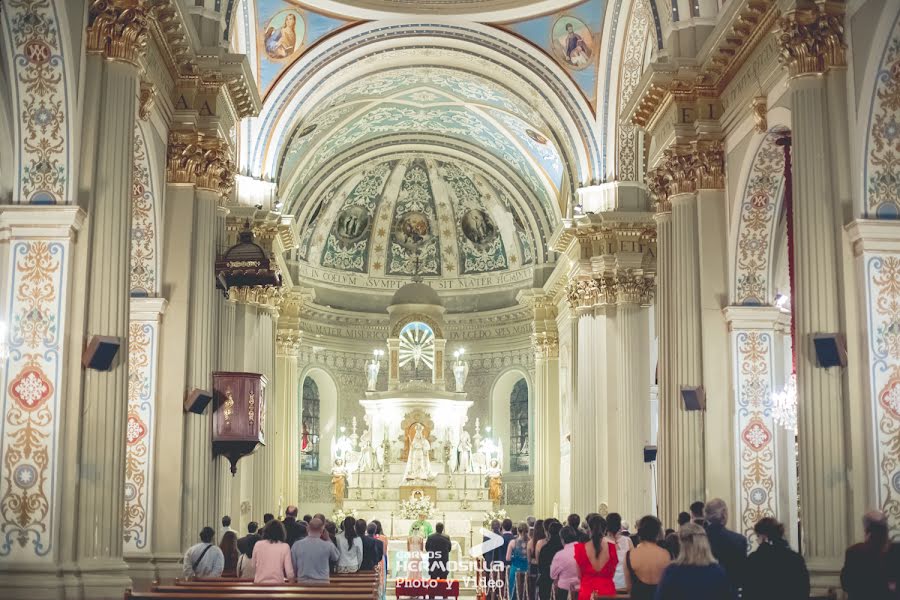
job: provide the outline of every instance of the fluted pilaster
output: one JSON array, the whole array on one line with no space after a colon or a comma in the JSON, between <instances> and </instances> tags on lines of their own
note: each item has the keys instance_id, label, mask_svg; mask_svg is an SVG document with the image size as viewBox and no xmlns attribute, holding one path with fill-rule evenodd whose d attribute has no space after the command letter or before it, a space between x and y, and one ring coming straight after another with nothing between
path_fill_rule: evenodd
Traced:
<instances>
[{"instance_id":1,"label":"fluted pilaster","mask_svg":"<svg viewBox=\"0 0 900 600\"><path fill-rule=\"evenodd\" d=\"M279 406L280 421L276 425L278 429L277 451L275 456L278 488L277 493L284 506L298 503L299 497L299 462L298 437L300 429L298 356L300 336L294 332L281 330L277 332L275 370L276 387L273 399Z\"/></svg>"},{"instance_id":2,"label":"fluted pilaster","mask_svg":"<svg viewBox=\"0 0 900 600\"><path fill-rule=\"evenodd\" d=\"M545 335L535 341L535 412L534 416L535 430L535 459L533 463L535 487L535 498L534 513L543 517L552 515L559 502L559 466L560 462L559 417L559 345L556 335Z\"/></svg>"},{"instance_id":3,"label":"fluted pilaster","mask_svg":"<svg viewBox=\"0 0 900 600\"><path fill-rule=\"evenodd\" d=\"M86 340L94 335L113 336L122 344L110 371L85 370L83 376L83 423L81 439L77 524L77 559L87 594L100 598L120 596L123 582L128 582L127 568L123 560L122 515L124 500L126 421L128 389L128 359L129 287L132 175L132 155L122 149L132 148L139 72L131 62L93 59L90 84L100 86L98 114L98 139L90 217L89 300L86 305Z\"/></svg>"},{"instance_id":4,"label":"fluted pilaster","mask_svg":"<svg viewBox=\"0 0 900 600\"><path fill-rule=\"evenodd\" d=\"M657 371L659 412L658 453L658 478L657 483L660 517L664 523L673 523L681 509L676 496L673 482L677 466L676 433L680 408L673 372L674 348L673 330L674 324L674 311L673 280L674 270L672 213L666 200L660 211L654 216L657 227L657 275L656 318L659 352Z\"/></svg>"}]
</instances>

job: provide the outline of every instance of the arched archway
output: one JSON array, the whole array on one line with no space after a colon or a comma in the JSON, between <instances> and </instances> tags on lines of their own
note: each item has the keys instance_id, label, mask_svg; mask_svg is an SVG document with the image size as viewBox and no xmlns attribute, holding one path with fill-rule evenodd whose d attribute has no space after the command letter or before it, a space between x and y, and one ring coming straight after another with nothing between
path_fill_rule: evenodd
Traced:
<instances>
[{"instance_id":1,"label":"arched archway","mask_svg":"<svg viewBox=\"0 0 900 600\"><path fill-rule=\"evenodd\" d=\"M325 370L319 367L313 367L304 372L300 378L301 397L297 399L300 403L300 431L296 432L298 451L302 451L304 428L309 436L315 427L318 437L317 443L318 457L314 460L310 459L306 464L308 468L304 468L301 459L301 471L312 471L329 472L331 464L332 440L337 435L338 427L338 388L335 378ZM312 406L306 407L303 402L308 392L311 399L314 393L318 411L314 411Z\"/></svg>"},{"instance_id":2,"label":"arched archway","mask_svg":"<svg viewBox=\"0 0 900 600\"><path fill-rule=\"evenodd\" d=\"M505 472L530 471L532 417L531 404L532 387L526 372L518 368L512 368L501 374L494 382L491 392L491 423L492 431L485 437L491 437L503 444L503 464Z\"/></svg>"}]
</instances>

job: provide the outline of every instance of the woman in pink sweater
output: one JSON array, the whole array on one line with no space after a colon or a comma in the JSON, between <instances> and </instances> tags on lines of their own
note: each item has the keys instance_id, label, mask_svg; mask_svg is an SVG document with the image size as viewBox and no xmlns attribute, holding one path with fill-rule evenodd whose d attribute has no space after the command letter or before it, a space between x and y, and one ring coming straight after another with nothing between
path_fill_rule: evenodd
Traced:
<instances>
[{"instance_id":1,"label":"woman in pink sweater","mask_svg":"<svg viewBox=\"0 0 900 600\"><path fill-rule=\"evenodd\" d=\"M255 569L254 584L279 585L294 578L295 574L291 557L290 548L285 542L286 536L285 528L280 521L273 519L265 527L263 531L263 538L254 546L252 559Z\"/></svg>"}]
</instances>

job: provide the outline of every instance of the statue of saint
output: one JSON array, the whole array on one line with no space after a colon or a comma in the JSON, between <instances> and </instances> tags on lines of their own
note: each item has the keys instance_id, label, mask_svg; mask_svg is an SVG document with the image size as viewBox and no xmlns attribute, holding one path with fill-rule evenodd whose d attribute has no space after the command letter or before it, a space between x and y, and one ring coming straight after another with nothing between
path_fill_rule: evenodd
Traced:
<instances>
[{"instance_id":1,"label":"statue of saint","mask_svg":"<svg viewBox=\"0 0 900 600\"><path fill-rule=\"evenodd\" d=\"M457 448L458 455L457 468L457 472L467 473L471 472L472 446L471 438L467 431L462 430Z\"/></svg>"},{"instance_id":2,"label":"statue of saint","mask_svg":"<svg viewBox=\"0 0 900 600\"><path fill-rule=\"evenodd\" d=\"M431 472L429 455L430 449L430 444L423 434L424 426L420 423L416 423L415 428L416 433L410 445L407 464L404 476L404 480L432 480L435 475Z\"/></svg>"},{"instance_id":3,"label":"statue of saint","mask_svg":"<svg viewBox=\"0 0 900 600\"><path fill-rule=\"evenodd\" d=\"M380 363L377 358L369 361L366 366L367 390L372 391L376 390L378 376L380 369Z\"/></svg>"},{"instance_id":4,"label":"statue of saint","mask_svg":"<svg viewBox=\"0 0 900 600\"><path fill-rule=\"evenodd\" d=\"M491 460L487 470L487 474L489 482L489 497L495 504L499 504L502 499L502 471L496 458Z\"/></svg>"},{"instance_id":5,"label":"statue of saint","mask_svg":"<svg viewBox=\"0 0 900 600\"><path fill-rule=\"evenodd\" d=\"M332 482L334 502L336 506L342 506L345 493L347 471L342 458L336 458L332 470Z\"/></svg>"},{"instance_id":6,"label":"statue of saint","mask_svg":"<svg viewBox=\"0 0 900 600\"><path fill-rule=\"evenodd\" d=\"M369 429L366 429L360 438L360 454L359 471L375 471L377 466L377 459L376 454L371 442L371 434Z\"/></svg>"}]
</instances>

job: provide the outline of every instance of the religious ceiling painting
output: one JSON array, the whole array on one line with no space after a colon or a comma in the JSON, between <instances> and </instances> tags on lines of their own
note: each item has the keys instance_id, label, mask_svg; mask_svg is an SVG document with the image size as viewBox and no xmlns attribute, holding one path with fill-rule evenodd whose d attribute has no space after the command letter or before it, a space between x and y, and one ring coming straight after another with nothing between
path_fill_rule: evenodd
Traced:
<instances>
[{"instance_id":1,"label":"religious ceiling painting","mask_svg":"<svg viewBox=\"0 0 900 600\"><path fill-rule=\"evenodd\" d=\"M441 258L436 232L438 226L433 192L428 172L423 159L416 159L406 170L395 207L388 253L387 273L391 275L439 275L441 271Z\"/></svg>"},{"instance_id":2,"label":"religious ceiling painting","mask_svg":"<svg viewBox=\"0 0 900 600\"><path fill-rule=\"evenodd\" d=\"M865 199L864 214L868 218L896 219L900 218L900 149L900 73L900 14L895 21L891 37L886 45L876 78L872 101L865 159Z\"/></svg>"},{"instance_id":3,"label":"religious ceiling painting","mask_svg":"<svg viewBox=\"0 0 900 600\"><path fill-rule=\"evenodd\" d=\"M523 38L541 49L554 59L569 75L592 107L596 110L597 104L598 72L601 36L606 0L588 0L562 11L520 21L505 23L502 27Z\"/></svg>"},{"instance_id":4,"label":"religious ceiling painting","mask_svg":"<svg viewBox=\"0 0 900 600\"><path fill-rule=\"evenodd\" d=\"M262 96L265 97L281 75L309 48L327 36L353 23L352 21L328 15L308 9L299 3L289 0L258 0L256 6L258 81Z\"/></svg>"}]
</instances>

